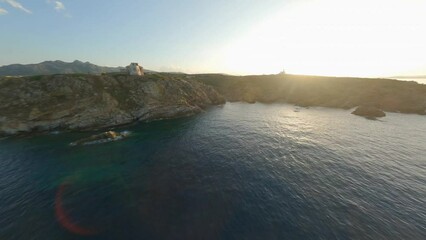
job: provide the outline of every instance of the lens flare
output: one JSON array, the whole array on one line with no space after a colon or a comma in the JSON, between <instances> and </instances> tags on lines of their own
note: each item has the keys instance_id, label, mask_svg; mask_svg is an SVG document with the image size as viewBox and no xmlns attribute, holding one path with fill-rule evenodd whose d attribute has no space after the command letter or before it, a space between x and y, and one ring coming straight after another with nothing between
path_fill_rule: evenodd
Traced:
<instances>
[{"instance_id":1,"label":"lens flare","mask_svg":"<svg viewBox=\"0 0 426 240\"><path fill-rule=\"evenodd\" d=\"M71 184L67 183L64 183L60 185L55 198L55 214L58 221L61 225L63 227L72 233L85 236L98 234L97 233L97 231L93 229L87 228L85 228L76 224L67 214L63 205L63 195L65 191L65 189Z\"/></svg>"}]
</instances>

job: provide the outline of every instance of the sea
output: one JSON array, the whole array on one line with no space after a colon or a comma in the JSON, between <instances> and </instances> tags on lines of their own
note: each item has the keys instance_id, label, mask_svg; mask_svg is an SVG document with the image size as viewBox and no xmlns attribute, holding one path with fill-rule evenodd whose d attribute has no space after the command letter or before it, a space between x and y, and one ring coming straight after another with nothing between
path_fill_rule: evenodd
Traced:
<instances>
[{"instance_id":1,"label":"sea","mask_svg":"<svg viewBox=\"0 0 426 240\"><path fill-rule=\"evenodd\" d=\"M140 123L115 130L131 132L124 140L81 146L69 146L71 142L100 132L55 132L0 140L0 240L95 239L308 239L426 239L426 116L390 113L384 118L374 121L350 114L350 110L311 107L301 108L285 104L265 104L227 103L222 106L213 107L198 115L186 118Z\"/></svg>"},{"instance_id":2,"label":"sea","mask_svg":"<svg viewBox=\"0 0 426 240\"><path fill-rule=\"evenodd\" d=\"M425 84L426 86L426 78L396 78L397 80L406 81L413 81L418 83L419 84Z\"/></svg>"}]
</instances>

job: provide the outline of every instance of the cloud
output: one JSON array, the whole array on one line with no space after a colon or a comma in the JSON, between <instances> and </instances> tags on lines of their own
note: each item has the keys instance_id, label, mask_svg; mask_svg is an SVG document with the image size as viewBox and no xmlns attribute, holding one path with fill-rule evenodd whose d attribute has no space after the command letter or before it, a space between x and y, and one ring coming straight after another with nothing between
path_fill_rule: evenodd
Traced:
<instances>
[{"instance_id":1,"label":"cloud","mask_svg":"<svg viewBox=\"0 0 426 240\"><path fill-rule=\"evenodd\" d=\"M63 2L59 1L49 0L47 2L50 4L54 4L54 7L56 11L61 11L65 10L65 4L64 6Z\"/></svg>"},{"instance_id":2,"label":"cloud","mask_svg":"<svg viewBox=\"0 0 426 240\"><path fill-rule=\"evenodd\" d=\"M0 8L0 15L4 15L8 13L8 11L2 8Z\"/></svg>"},{"instance_id":3,"label":"cloud","mask_svg":"<svg viewBox=\"0 0 426 240\"><path fill-rule=\"evenodd\" d=\"M55 1L55 8L57 11L64 10L65 10L65 7L63 3L59 1Z\"/></svg>"},{"instance_id":4,"label":"cloud","mask_svg":"<svg viewBox=\"0 0 426 240\"><path fill-rule=\"evenodd\" d=\"M23 11L30 14L33 13L28 9L26 8L20 3L15 0L3 0L3 2L5 2L12 6L13 7Z\"/></svg>"}]
</instances>

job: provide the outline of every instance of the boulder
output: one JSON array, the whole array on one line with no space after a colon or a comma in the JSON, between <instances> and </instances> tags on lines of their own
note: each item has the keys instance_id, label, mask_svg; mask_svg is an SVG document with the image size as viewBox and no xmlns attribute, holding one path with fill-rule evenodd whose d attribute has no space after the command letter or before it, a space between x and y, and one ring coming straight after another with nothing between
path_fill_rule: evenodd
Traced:
<instances>
[{"instance_id":1,"label":"boulder","mask_svg":"<svg viewBox=\"0 0 426 240\"><path fill-rule=\"evenodd\" d=\"M352 114L365 117L368 119L374 120L377 118L384 117L386 116L385 112L384 112L378 108L370 106L358 106L352 113Z\"/></svg>"}]
</instances>

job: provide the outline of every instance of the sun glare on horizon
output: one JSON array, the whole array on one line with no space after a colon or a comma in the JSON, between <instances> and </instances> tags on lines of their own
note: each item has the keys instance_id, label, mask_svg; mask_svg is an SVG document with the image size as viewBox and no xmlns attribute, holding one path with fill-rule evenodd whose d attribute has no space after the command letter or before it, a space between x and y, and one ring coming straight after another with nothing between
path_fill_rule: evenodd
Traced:
<instances>
[{"instance_id":1,"label":"sun glare on horizon","mask_svg":"<svg viewBox=\"0 0 426 240\"><path fill-rule=\"evenodd\" d=\"M406 0L351 1L328 0L324 1L309 1L299 2L286 6L275 15L270 17L222 49L224 67L229 73L240 74L261 74L276 73L284 68L287 72L299 74L370 77L414 73L418 70L424 70L426 61L426 16L423 12L426 8L426 1Z\"/></svg>"}]
</instances>

